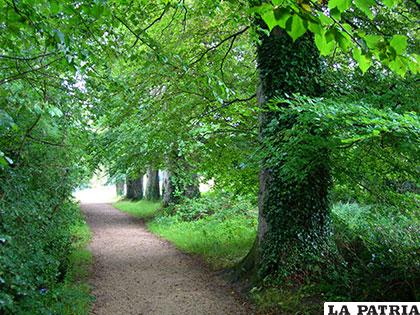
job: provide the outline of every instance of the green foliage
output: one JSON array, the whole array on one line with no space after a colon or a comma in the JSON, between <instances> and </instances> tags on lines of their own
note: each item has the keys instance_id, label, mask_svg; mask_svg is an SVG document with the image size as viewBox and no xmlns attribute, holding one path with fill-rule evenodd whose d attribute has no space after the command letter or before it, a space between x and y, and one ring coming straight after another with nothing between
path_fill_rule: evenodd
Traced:
<instances>
[{"instance_id":1,"label":"green foliage","mask_svg":"<svg viewBox=\"0 0 420 315\"><path fill-rule=\"evenodd\" d=\"M372 60L378 61L399 75L404 76L406 72L411 71L415 75L419 70L419 61L417 53L408 48L408 41L416 41L415 34L407 34L384 33L380 26L372 27L372 25L383 23L384 17L395 24L404 19L416 18L416 8L414 4L390 0L382 3L371 0L330 0L325 2L319 1L299 1L289 0L287 1L265 1L260 5L253 8L251 12L259 15L271 31L277 26L287 31L291 38L295 41L309 31L315 35L315 42L321 54L325 56L335 54L337 50L347 53L351 50L354 59L358 64L362 72L366 72L372 64ZM365 24L370 27L368 34L364 29Z\"/></svg>"},{"instance_id":2,"label":"green foliage","mask_svg":"<svg viewBox=\"0 0 420 315\"><path fill-rule=\"evenodd\" d=\"M80 225L79 210L71 200L71 193L76 186L87 178L90 172L85 149L89 134L87 97L84 93L83 67L86 63L87 53L78 40L87 38L85 33L73 25L83 23L80 16L74 12L74 6L66 1L39 1L35 4L29 1L9 2L3 0L0 4L1 35L0 40L0 155L0 237L2 241L0 245L0 313L13 314L26 314L65 313L64 305L70 308L67 314L72 314L69 297L73 298L75 305L85 308L89 295L84 284L75 285L66 280L67 274L74 265L73 229L75 224ZM95 6L81 4L80 10L87 12Z\"/></svg>"},{"instance_id":3,"label":"green foliage","mask_svg":"<svg viewBox=\"0 0 420 315\"><path fill-rule=\"evenodd\" d=\"M90 254L83 249L89 239L89 233L76 205L69 203L60 206L59 213L50 218L54 211L51 205L34 194L29 198L24 195L20 195L19 202L14 202L12 207L3 200L1 204L2 214L1 237L2 243L0 250L0 275L2 291L0 299L0 309L7 314L42 314L49 312L60 314L74 314L70 309L77 307L87 313L91 299L89 295L89 288L83 282L77 283L76 279L81 271L87 272L87 266L90 260ZM69 309L68 313L63 311Z\"/></svg>"},{"instance_id":4,"label":"green foliage","mask_svg":"<svg viewBox=\"0 0 420 315\"><path fill-rule=\"evenodd\" d=\"M388 209L369 206L364 206L354 203L337 203L332 208L332 232L326 253L330 253L324 259L324 267L316 271L301 287L280 285L276 286L256 287L251 290L251 296L260 310L269 313L281 312L285 314L319 314L322 310L322 305L324 301L394 300L398 301L417 300L419 293L416 284L420 280L419 266L420 262L418 252L420 238L417 232L419 227L418 213L408 216L393 212Z\"/></svg>"},{"instance_id":5,"label":"green foliage","mask_svg":"<svg viewBox=\"0 0 420 315\"><path fill-rule=\"evenodd\" d=\"M418 232L420 225L418 210L411 214L402 214L383 207L361 206L354 204L337 204L332 209L334 228L334 239L339 254L344 262L340 265L335 264L331 269L335 269L331 274L330 283L324 288L332 298L359 300L417 300L420 294L416 285L420 278L419 268L420 262L418 250L420 246L420 238ZM328 279L327 275L324 279Z\"/></svg>"},{"instance_id":6,"label":"green foliage","mask_svg":"<svg viewBox=\"0 0 420 315\"><path fill-rule=\"evenodd\" d=\"M323 292L342 299L392 296L383 286L395 287L395 299L413 295L413 290L401 288L400 283L414 283L418 265L407 261L418 241L409 222L418 216L419 165L418 80L418 30L412 27L417 19L418 5L413 1L382 0L279 1L78 1L1 1L0 8L0 250L0 312L17 313L27 312L82 313L88 301L84 284L67 285L87 271L83 266L90 260L88 252L73 249L72 228L77 212L69 201L72 190L87 179L93 168L103 166L115 180L144 172L147 166L178 171L178 183L183 188L199 175L216 181L216 186L239 195L257 195L259 168L272 169L273 194L260 201L268 203L268 225L275 231L264 252L264 266L275 284L276 274L300 284L304 277L288 278L298 267L309 266L304 271L315 278L320 272L321 252L333 257ZM149 225L154 231L172 240L186 251L203 255L216 266L230 266L245 255L255 236L256 215L253 204L244 198L219 195L182 203L161 213L158 204L118 202L115 206L146 219L158 215ZM285 303L284 310L297 309L305 290L292 292L277 300L272 292L267 299ZM260 77L266 100L281 96L268 107L257 107L255 88ZM355 202L369 206L341 205L334 208L332 222L328 221L327 198L331 183L333 202ZM290 252L302 226L309 226L304 243L312 245ZM334 237L312 247L313 235L335 231ZM279 266L280 254L290 263L288 270ZM264 55L269 63L259 56L255 63L255 45L260 55ZM329 95L323 99L307 98L324 94ZM369 276L369 283L362 283L364 273ZM398 80L390 71L407 78ZM375 272L386 276L374 279Z\"/></svg>"},{"instance_id":7,"label":"green foliage","mask_svg":"<svg viewBox=\"0 0 420 315\"><path fill-rule=\"evenodd\" d=\"M332 164L336 187L340 193L336 195L336 199L345 198L343 188L347 188L347 198L355 198L359 201L391 205L403 213L408 213L417 207L418 197L409 193L417 191L419 174L419 169L411 167L419 162L419 142L420 126L417 113L413 111L394 110L390 108L378 108L374 102L360 101L354 102L336 99L310 99L296 95L295 99L277 101L289 104L287 108L280 109L284 116L299 115L295 125L287 133L288 142L284 144L284 151L289 152L281 171L283 176L287 177L291 176L301 178L307 171L308 164L317 159L317 153L311 150L314 146L322 150L329 150L331 154ZM412 188L403 190L404 185ZM307 130L313 131L308 134Z\"/></svg>"},{"instance_id":8,"label":"green foliage","mask_svg":"<svg viewBox=\"0 0 420 315\"><path fill-rule=\"evenodd\" d=\"M72 250L68 258L68 267L63 282L58 285L53 291L47 292L45 299L50 311L54 314L62 314L71 315L75 314L86 315L90 313L94 298L91 294L91 288L87 281L91 270L92 258L92 254L86 247L91 238L91 233L84 219L80 216L75 224L69 229L72 237Z\"/></svg>"},{"instance_id":9,"label":"green foliage","mask_svg":"<svg viewBox=\"0 0 420 315\"><path fill-rule=\"evenodd\" d=\"M270 288L263 289L263 288L254 287L250 293L251 298L257 306L259 311L269 314L275 314L282 312L281 314L290 314L309 315L322 314L323 310L323 301L315 297L309 292L307 287L303 287L294 290L292 289Z\"/></svg>"}]
</instances>

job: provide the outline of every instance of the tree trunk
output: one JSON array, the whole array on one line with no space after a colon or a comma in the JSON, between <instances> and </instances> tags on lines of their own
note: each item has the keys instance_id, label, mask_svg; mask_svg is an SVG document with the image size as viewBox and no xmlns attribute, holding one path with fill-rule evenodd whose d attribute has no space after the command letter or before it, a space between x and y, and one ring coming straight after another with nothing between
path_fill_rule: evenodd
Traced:
<instances>
[{"instance_id":1,"label":"tree trunk","mask_svg":"<svg viewBox=\"0 0 420 315\"><path fill-rule=\"evenodd\" d=\"M163 196L163 206L166 207L170 205L171 204L175 204L177 203L179 198L175 195L175 189L173 184L171 181L171 176L169 171L165 171L163 175L163 190L162 194Z\"/></svg>"},{"instance_id":2,"label":"tree trunk","mask_svg":"<svg viewBox=\"0 0 420 315\"><path fill-rule=\"evenodd\" d=\"M185 186L184 192L184 196L187 198L191 199L200 197L199 183L199 179L197 174L190 174L188 181Z\"/></svg>"},{"instance_id":3,"label":"tree trunk","mask_svg":"<svg viewBox=\"0 0 420 315\"><path fill-rule=\"evenodd\" d=\"M120 180L116 182L116 192L117 196L123 196L124 194L124 181L120 181Z\"/></svg>"},{"instance_id":4,"label":"tree trunk","mask_svg":"<svg viewBox=\"0 0 420 315\"><path fill-rule=\"evenodd\" d=\"M292 280L300 279L312 262L309 258L318 256L328 225L328 191L331 184L327 152L314 152L314 156L323 156L307 166L307 172L299 180L287 178L281 174L284 158L273 159L273 155L268 154L264 161L260 173L259 210L257 239L253 248L243 263L242 268L255 268L259 270L259 275L262 279L268 275L273 277ZM288 117L280 116L278 111L270 111L266 103L275 96L291 96L294 92L309 96L319 96L322 92L319 84L321 69L319 56L311 35L306 34L295 42L281 29L275 27L270 36L260 33L261 44L257 47L257 57L260 76L260 85L258 89L258 101L261 108L259 133L266 152L274 151L282 146L282 138L286 130L293 127L296 117ZM288 152L282 152L286 157Z\"/></svg>"},{"instance_id":5,"label":"tree trunk","mask_svg":"<svg viewBox=\"0 0 420 315\"><path fill-rule=\"evenodd\" d=\"M149 167L147 173L147 183L146 188L145 199L150 200L159 200L160 198L159 183L159 177L158 170Z\"/></svg>"},{"instance_id":6,"label":"tree trunk","mask_svg":"<svg viewBox=\"0 0 420 315\"><path fill-rule=\"evenodd\" d=\"M167 169L166 173L163 179L163 204L165 207L171 204L178 204L183 197L188 198L197 198L200 196L199 183L199 179L198 174L194 173L193 168L189 162L182 156L178 155L176 150L172 150L170 155L169 153L166 159Z\"/></svg>"},{"instance_id":7,"label":"tree trunk","mask_svg":"<svg viewBox=\"0 0 420 315\"><path fill-rule=\"evenodd\" d=\"M140 175L138 178L134 179L127 179L127 192L126 196L128 199L135 200L141 200L143 197L143 175Z\"/></svg>"}]
</instances>

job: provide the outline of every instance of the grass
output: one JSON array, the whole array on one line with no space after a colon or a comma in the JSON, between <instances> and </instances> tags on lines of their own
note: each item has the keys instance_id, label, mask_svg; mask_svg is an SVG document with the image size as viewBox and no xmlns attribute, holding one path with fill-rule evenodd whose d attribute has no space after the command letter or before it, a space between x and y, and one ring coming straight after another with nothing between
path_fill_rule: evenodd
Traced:
<instances>
[{"instance_id":1,"label":"grass","mask_svg":"<svg viewBox=\"0 0 420 315\"><path fill-rule=\"evenodd\" d=\"M256 234L254 224L249 218L242 216L228 218L223 221L220 221L212 215L203 219L187 222L179 222L166 218L158 218L148 223L148 227L150 231L174 243L177 248L187 253L201 255L214 269L232 267L244 257L252 246Z\"/></svg>"},{"instance_id":2,"label":"grass","mask_svg":"<svg viewBox=\"0 0 420 315\"><path fill-rule=\"evenodd\" d=\"M132 201L122 200L113 204L114 207L121 211L129 214L133 216L145 219L149 219L153 217L161 206L161 202L142 200L134 202Z\"/></svg>"}]
</instances>

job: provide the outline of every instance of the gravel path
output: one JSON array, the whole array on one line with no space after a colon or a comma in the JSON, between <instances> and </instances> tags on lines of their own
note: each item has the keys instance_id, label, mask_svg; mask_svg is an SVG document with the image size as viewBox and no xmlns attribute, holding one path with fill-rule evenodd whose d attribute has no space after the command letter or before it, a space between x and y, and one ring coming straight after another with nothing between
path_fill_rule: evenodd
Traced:
<instances>
[{"instance_id":1,"label":"gravel path","mask_svg":"<svg viewBox=\"0 0 420 315\"><path fill-rule=\"evenodd\" d=\"M232 290L227 283L213 273L208 271L192 258L180 252L167 242L160 239L147 231L141 221L119 211L108 204L82 204L82 209L93 232L93 239L90 245L94 260L91 282L96 300L92 314L241 314L250 314L250 311L235 298Z\"/></svg>"}]
</instances>

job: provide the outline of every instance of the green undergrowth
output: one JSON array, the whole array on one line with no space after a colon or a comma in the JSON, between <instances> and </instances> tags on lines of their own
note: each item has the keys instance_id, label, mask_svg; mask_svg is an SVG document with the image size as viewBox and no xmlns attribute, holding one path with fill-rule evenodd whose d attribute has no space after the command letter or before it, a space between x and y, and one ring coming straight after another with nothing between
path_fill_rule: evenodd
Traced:
<instances>
[{"instance_id":1,"label":"green undergrowth","mask_svg":"<svg viewBox=\"0 0 420 315\"><path fill-rule=\"evenodd\" d=\"M332 209L332 233L329 245L329 255L323 258L324 263L323 268L314 271L308 278L307 282L299 287L293 286L284 286L278 283L267 283L262 286L254 288L251 293L253 299L263 312L269 313L294 314L321 314L323 301L408 301L419 300L420 296L418 285L420 278L420 237L419 233L420 225L418 210L413 212L407 211L403 214L387 208L360 205L356 203L336 203Z\"/></svg>"},{"instance_id":2,"label":"green undergrowth","mask_svg":"<svg viewBox=\"0 0 420 315\"><path fill-rule=\"evenodd\" d=\"M80 315L89 314L92 299L87 281L92 258L91 254L86 248L91 236L90 231L77 205L72 202L66 202L59 207L57 212L46 202L35 203L35 198L31 199L25 194L20 201L11 206L5 201L0 208L2 220L0 226L0 287L0 314L27 314L36 315L41 314Z\"/></svg>"},{"instance_id":3,"label":"green undergrowth","mask_svg":"<svg viewBox=\"0 0 420 315\"><path fill-rule=\"evenodd\" d=\"M160 202L144 200L134 201L125 200L121 200L113 204L113 206L121 211L129 214L136 217L145 219L149 219L155 216L156 212L161 206Z\"/></svg>"},{"instance_id":4,"label":"green undergrowth","mask_svg":"<svg viewBox=\"0 0 420 315\"><path fill-rule=\"evenodd\" d=\"M91 232L84 218L80 215L76 223L71 227L72 243L72 251L68 258L68 269L62 284L46 295L46 298L50 300L51 309L53 314L80 315L89 315L94 298L90 293L91 289L87 281L89 276L90 268L92 261L92 255L87 246L91 238Z\"/></svg>"}]
</instances>

